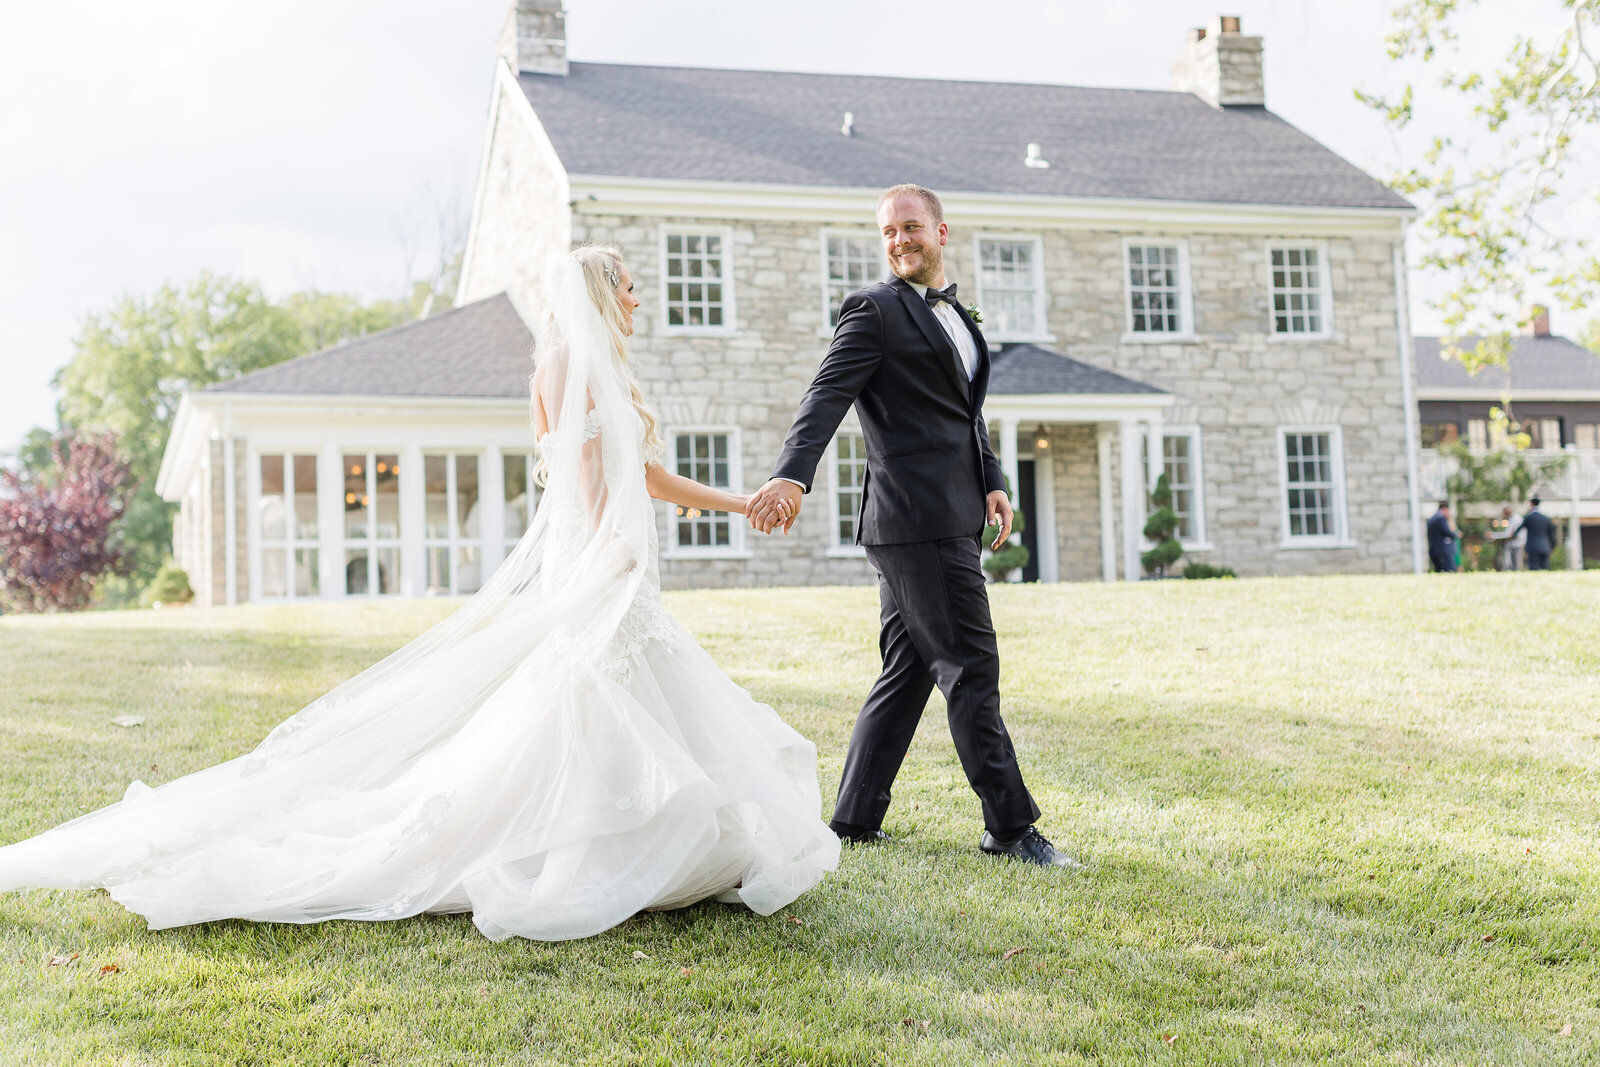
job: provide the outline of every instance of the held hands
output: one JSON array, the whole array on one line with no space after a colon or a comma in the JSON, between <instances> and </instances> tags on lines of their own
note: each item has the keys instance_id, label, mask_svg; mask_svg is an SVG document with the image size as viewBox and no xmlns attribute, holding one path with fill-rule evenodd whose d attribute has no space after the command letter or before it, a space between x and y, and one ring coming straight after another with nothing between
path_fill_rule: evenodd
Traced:
<instances>
[{"instance_id":1,"label":"held hands","mask_svg":"<svg viewBox=\"0 0 1600 1067\"><path fill-rule=\"evenodd\" d=\"M802 498L802 490L797 484L781 479L775 478L770 480L748 499L745 514L752 528L768 534L780 526L786 535L799 514Z\"/></svg>"},{"instance_id":2,"label":"held hands","mask_svg":"<svg viewBox=\"0 0 1600 1067\"><path fill-rule=\"evenodd\" d=\"M1013 521L1013 510L1005 492L996 490L986 495L986 525L999 527L998 535L990 548L997 551L1007 540L1011 534Z\"/></svg>"}]
</instances>

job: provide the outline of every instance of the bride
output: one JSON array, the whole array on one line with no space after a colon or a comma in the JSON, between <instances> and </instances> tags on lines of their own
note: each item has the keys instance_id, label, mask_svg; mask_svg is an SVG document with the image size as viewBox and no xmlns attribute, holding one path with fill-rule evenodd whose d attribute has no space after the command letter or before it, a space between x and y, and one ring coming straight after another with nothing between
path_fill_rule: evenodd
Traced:
<instances>
[{"instance_id":1,"label":"bride","mask_svg":"<svg viewBox=\"0 0 1600 1067\"><path fill-rule=\"evenodd\" d=\"M537 353L532 403L546 487L532 527L483 590L441 624L280 724L253 752L153 789L135 781L122 801L0 850L0 889L101 887L156 929L228 918L276 922L395 919L427 912L467 912L488 938L569 939L605 931L643 909L677 908L709 897L769 915L797 898L837 865L840 843L821 819L815 747L729 679L662 608L652 496L693 508L743 511L745 499L672 474L660 464L657 428L629 368L626 339L638 301L618 250L588 246L552 260L549 273L550 316Z\"/></svg>"}]
</instances>

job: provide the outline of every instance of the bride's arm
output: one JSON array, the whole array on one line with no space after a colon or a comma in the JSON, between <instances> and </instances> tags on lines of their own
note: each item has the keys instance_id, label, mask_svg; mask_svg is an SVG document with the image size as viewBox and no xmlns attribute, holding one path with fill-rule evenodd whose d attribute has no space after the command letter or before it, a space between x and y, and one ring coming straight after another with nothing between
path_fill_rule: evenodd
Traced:
<instances>
[{"instance_id":1,"label":"bride's arm","mask_svg":"<svg viewBox=\"0 0 1600 1067\"><path fill-rule=\"evenodd\" d=\"M743 513L749 496L724 491L667 471L660 462L647 464L645 471L646 487L651 497L686 507Z\"/></svg>"}]
</instances>

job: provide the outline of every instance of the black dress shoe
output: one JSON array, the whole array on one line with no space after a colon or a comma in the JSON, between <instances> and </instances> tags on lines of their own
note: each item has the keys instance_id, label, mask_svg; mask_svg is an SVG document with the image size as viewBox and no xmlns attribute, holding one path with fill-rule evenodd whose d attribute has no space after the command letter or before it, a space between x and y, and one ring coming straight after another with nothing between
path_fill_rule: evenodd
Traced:
<instances>
[{"instance_id":1,"label":"black dress shoe","mask_svg":"<svg viewBox=\"0 0 1600 1067\"><path fill-rule=\"evenodd\" d=\"M980 841L980 850L987 854L1008 857L1039 866L1072 869L1081 869L1084 865L1068 854L1059 850L1033 826L1029 826L1019 837L1010 841L1001 841L986 830Z\"/></svg>"},{"instance_id":2,"label":"black dress shoe","mask_svg":"<svg viewBox=\"0 0 1600 1067\"><path fill-rule=\"evenodd\" d=\"M844 829L833 827L832 828L843 844L887 843L894 840L880 829L874 830Z\"/></svg>"}]
</instances>

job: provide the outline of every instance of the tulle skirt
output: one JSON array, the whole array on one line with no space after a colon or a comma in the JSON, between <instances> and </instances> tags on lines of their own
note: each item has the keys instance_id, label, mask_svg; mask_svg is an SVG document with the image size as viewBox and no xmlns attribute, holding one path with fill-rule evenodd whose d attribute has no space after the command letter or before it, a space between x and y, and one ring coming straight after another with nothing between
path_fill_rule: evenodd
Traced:
<instances>
[{"instance_id":1,"label":"tulle skirt","mask_svg":"<svg viewBox=\"0 0 1600 1067\"><path fill-rule=\"evenodd\" d=\"M395 919L427 912L469 912L486 937L555 940L593 936L646 909L679 907L711 897L769 915L796 899L837 865L840 843L820 818L815 747L727 677L660 608L654 631L614 658L582 670L543 669L538 656L503 670L470 714L437 716L439 736L367 740L376 770L361 775L349 755L318 757L353 745L338 733L338 706L324 709L313 723L320 738L285 756L285 742L152 789L135 782L121 802L0 851L0 887L102 888L157 929L228 918L273 922ZM471 640L431 664L425 657L395 682L397 703L443 701L472 687L471 672L496 670L471 660Z\"/></svg>"}]
</instances>

